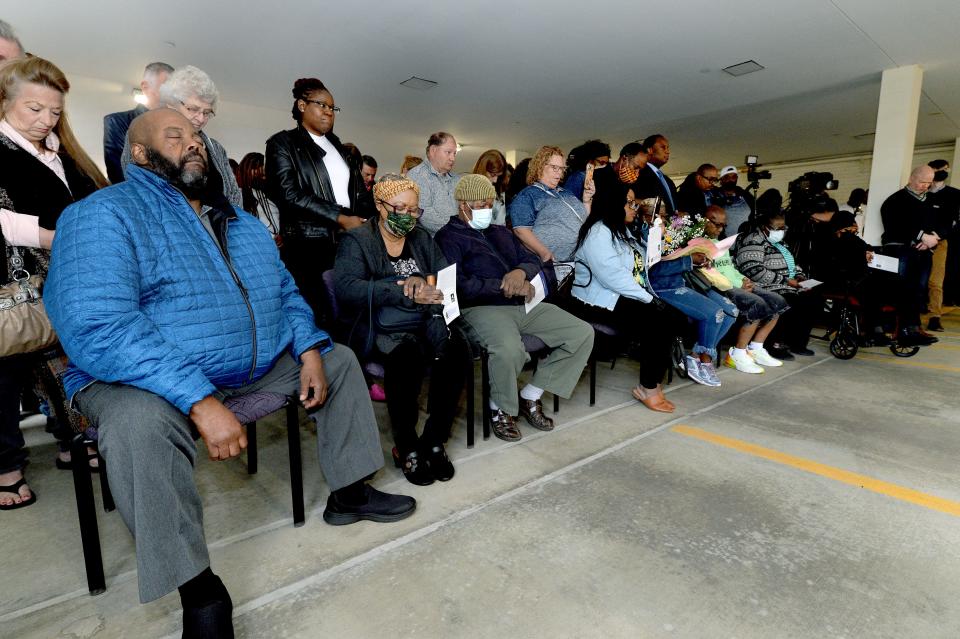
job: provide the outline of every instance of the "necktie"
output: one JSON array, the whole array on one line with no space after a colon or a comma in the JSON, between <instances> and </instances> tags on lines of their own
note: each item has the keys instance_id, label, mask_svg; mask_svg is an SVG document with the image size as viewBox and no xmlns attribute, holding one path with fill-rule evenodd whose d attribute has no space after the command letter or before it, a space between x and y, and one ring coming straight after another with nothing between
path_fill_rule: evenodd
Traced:
<instances>
[{"instance_id":1,"label":"necktie","mask_svg":"<svg viewBox=\"0 0 960 639\"><path fill-rule=\"evenodd\" d=\"M671 212L676 211L675 205L673 199L671 190L665 178L661 172L655 171L658 178L663 187L665 198L668 202L670 206Z\"/></svg>"}]
</instances>

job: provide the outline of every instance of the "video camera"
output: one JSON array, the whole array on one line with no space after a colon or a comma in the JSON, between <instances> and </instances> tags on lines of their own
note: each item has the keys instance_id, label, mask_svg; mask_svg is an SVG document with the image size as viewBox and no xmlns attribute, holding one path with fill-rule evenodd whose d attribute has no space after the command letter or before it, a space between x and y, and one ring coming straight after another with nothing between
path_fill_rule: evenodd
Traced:
<instances>
[{"instance_id":1,"label":"video camera","mask_svg":"<svg viewBox=\"0 0 960 639\"><path fill-rule=\"evenodd\" d=\"M807 172L788 184L788 191L792 196L795 194L804 194L808 196L814 196L832 190L836 190L839 186L839 180L835 180L832 173L826 172Z\"/></svg>"},{"instance_id":2,"label":"video camera","mask_svg":"<svg viewBox=\"0 0 960 639\"><path fill-rule=\"evenodd\" d=\"M761 166L758 162L758 156L754 155L745 155L745 163L748 168L747 178L748 182L755 184L754 189L756 189L759 185L759 180L767 179L771 179L772 173L768 170L758 171L757 169Z\"/></svg>"}]
</instances>

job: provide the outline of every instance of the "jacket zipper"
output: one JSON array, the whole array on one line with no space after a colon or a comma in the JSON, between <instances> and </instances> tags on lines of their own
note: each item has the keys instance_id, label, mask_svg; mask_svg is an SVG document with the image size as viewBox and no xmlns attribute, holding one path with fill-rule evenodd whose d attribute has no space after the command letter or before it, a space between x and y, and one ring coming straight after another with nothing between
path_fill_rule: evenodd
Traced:
<instances>
[{"instance_id":1,"label":"jacket zipper","mask_svg":"<svg viewBox=\"0 0 960 639\"><path fill-rule=\"evenodd\" d=\"M248 382L253 382L258 359L257 333L255 315L250 302L248 293L234 268L231 260L219 242L215 242L232 277L240 292L246 305L251 322L252 351L253 351L251 367L248 376ZM227 238L229 226L229 220L226 220L224 228L224 242L227 243Z\"/></svg>"}]
</instances>

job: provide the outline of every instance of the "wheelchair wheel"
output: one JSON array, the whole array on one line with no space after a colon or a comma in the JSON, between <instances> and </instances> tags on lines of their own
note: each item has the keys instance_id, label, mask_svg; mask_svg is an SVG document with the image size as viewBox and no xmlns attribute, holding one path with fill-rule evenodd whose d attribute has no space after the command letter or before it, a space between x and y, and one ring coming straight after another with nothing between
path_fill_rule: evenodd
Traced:
<instances>
[{"instance_id":1,"label":"wheelchair wheel","mask_svg":"<svg viewBox=\"0 0 960 639\"><path fill-rule=\"evenodd\" d=\"M672 350L672 362L675 373L681 378L686 379L690 379L687 370L686 371L685 359L686 352L683 343L682 338L678 336L675 338Z\"/></svg>"},{"instance_id":2,"label":"wheelchair wheel","mask_svg":"<svg viewBox=\"0 0 960 639\"><path fill-rule=\"evenodd\" d=\"M829 349L832 355L837 358L843 360L849 360L856 356L859 346L855 335L842 331L837 333L835 337L830 341Z\"/></svg>"},{"instance_id":3,"label":"wheelchair wheel","mask_svg":"<svg viewBox=\"0 0 960 639\"><path fill-rule=\"evenodd\" d=\"M898 357L911 357L915 355L919 352L920 348L919 346L900 346L897 342L893 342L889 348L894 355Z\"/></svg>"}]
</instances>

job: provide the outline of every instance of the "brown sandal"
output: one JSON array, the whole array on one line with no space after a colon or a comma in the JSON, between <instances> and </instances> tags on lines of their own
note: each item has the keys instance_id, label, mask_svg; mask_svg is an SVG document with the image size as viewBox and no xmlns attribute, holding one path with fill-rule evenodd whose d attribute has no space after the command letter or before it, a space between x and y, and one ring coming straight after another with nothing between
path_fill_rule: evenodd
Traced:
<instances>
[{"instance_id":1,"label":"brown sandal","mask_svg":"<svg viewBox=\"0 0 960 639\"><path fill-rule=\"evenodd\" d=\"M632 391L633 397L649 409L658 412L671 413L675 411L675 406L664 397L659 389L647 389L637 385Z\"/></svg>"}]
</instances>

